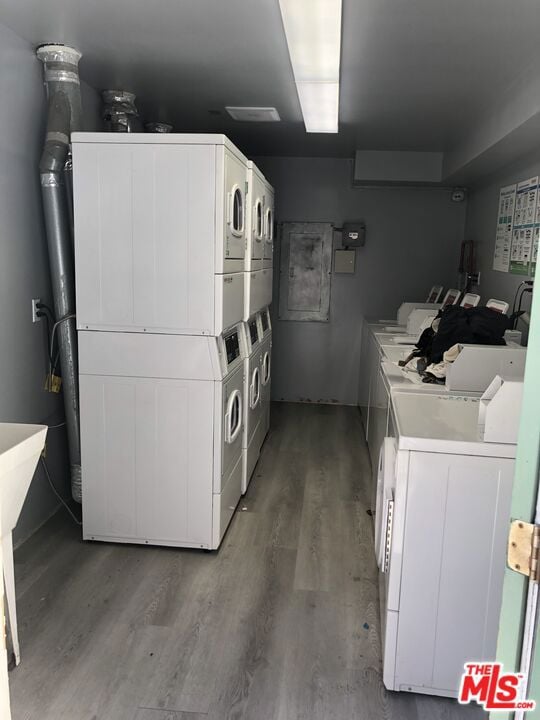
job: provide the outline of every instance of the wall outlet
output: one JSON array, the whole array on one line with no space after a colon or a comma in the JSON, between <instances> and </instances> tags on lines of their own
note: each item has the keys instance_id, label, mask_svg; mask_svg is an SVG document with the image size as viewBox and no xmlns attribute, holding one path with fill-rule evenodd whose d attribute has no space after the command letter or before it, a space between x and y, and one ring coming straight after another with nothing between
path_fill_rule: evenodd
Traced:
<instances>
[{"instance_id":1,"label":"wall outlet","mask_svg":"<svg viewBox=\"0 0 540 720\"><path fill-rule=\"evenodd\" d=\"M32 322L35 323L40 321L41 320L41 316L37 315L39 310L38 305L41 303L40 298L35 298L33 299L32 300Z\"/></svg>"}]
</instances>

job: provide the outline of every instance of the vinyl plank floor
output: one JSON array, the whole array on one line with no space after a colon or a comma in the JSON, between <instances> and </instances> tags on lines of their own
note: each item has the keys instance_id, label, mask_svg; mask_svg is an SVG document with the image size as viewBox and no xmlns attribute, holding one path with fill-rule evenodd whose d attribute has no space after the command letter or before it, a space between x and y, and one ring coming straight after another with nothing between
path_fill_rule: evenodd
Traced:
<instances>
[{"instance_id":1,"label":"vinyl plank floor","mask_svg":"<svg viewBox=\"0 0 540 720\"><path fill-rule=\"evenodd\" d=\"M13 720L351 720L476 720L484 715L476 708L464 708L450 700L385 691L382 680L378 577L373 550L372 519L369 514L371 469L356 408L279 403L272 406L272 425L250 486L217 553L199 551L81 542L79 529L59 513L15 553L22 663L10 674Z\"/></svg>"}]
</instances>

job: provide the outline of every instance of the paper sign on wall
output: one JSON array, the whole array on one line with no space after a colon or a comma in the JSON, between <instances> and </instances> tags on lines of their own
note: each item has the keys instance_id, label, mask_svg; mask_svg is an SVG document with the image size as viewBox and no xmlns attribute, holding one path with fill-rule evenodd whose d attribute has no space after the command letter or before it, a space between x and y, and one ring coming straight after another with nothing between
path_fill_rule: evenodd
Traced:
<instances>
[{"instance_id":1,"label":"paper sign on wall","mask_svg":"<svg viewBox=\"0 0 540 720\"><path fill-rule=\"evenodd\" d=\"M530 275L534 277L536 268L538 255L540 236L540 186L537 193L537 204L536 211L535 224L533 236L533 244L531 254Z\"/></svg>"},{"instance_id":2,"label":"paper sign on wall","mask_svg":"<svg viewBox=\"0 0 540 720\"><path fill-rule=\"evenodd\" d=\"M514 213L516 201L516 185L514 184L501 188L500 193L495 247L493 263L493 269L499 271L508 272L510 268L512 240L512 232Z\"/></svg>"},{"instance_id":3,"label":"paper sign on wall","mask_svg":"<svg viewBox=\"0 0 540 720\"><path fill-rule=\"evenodd\" d=\"M518 274L528 275L530 271L530 266L533 250L533 244L535 233L535 225L538 214L538 176L522 181L517 185L512 236L512 240L510 260L510 272Z\"/></svg>"}]
</instances>

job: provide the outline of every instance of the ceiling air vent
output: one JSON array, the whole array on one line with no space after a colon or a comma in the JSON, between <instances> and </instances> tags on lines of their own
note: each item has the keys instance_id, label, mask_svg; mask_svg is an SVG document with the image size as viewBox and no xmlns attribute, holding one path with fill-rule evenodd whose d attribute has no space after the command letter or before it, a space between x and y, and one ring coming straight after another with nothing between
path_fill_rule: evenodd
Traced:
<instances>
[{"instance_id":1,"label":"ceiling air vent","mask_svg":"<svg viewBox=\"0 0 540 720\"><path fill-rule=\"evenodd\" d=\"M274 107L232 107L228 106L225 109L234 120L248 122L276 122L281 120L278 112Z\"/></svg>"}]
</instances>

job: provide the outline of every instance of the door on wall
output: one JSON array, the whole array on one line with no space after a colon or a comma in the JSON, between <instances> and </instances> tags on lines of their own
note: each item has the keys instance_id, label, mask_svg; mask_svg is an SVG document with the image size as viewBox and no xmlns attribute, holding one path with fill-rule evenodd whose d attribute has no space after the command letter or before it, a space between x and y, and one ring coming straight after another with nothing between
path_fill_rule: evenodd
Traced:
<instances>
[{"instance_id":1,"label":"door on wall","mask_svg":"<svg viewBox=\"0 0 540 720\"><path fill-rule=\"evenodd\" d=\"M282 223L280 230L280 276L279 299L279 318L283 320L294 320L328 322L329 318L333 227L330 223Z\"/></svg>"},{"instance_id":2,"label":"door on wall","mask_svg":"<svg viewBox=\"0 0 540 720\"><path fill-rule=\"evenodd\" d=\"M540 716L540 689L539 584L507 565L505 576L496 661L503 662L505 670L521 672L528 678L527 687L523 686L523 697L537 701L536 711L530 712L516 711L515 715L498 711L490 716L496 720L513 717L518 720L524 717L528 720L538 720ZM533 296L533 302L525 373L522 415L520 425L512 499L511 520L517 520L532 524L540 524L539 478L540 462L540 414L537 409L540 396L540 291Z\"/></svg>"}]
</instances>

